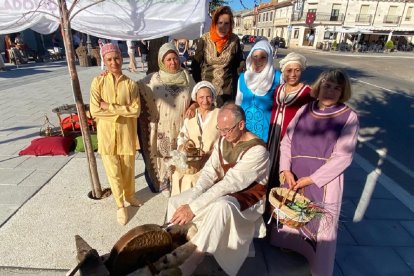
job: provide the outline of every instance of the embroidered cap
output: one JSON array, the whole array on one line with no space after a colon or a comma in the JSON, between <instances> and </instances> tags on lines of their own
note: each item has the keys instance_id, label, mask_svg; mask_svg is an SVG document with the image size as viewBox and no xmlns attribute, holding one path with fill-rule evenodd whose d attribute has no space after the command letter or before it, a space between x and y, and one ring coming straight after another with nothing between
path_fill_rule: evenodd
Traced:
<instances>
[{"instance_id":1,"label":"embroidered cap","mask_svg":"<svg viewBox=\"0 0 414 276\"><path fill-rule=\"evenodd\" d=\"M120 54L121 54L121 52L118 46L111 43L106 43L108 44L104 44L101 49L102 53L102 57L105 57L106 54L112 52L116 52Z\"/></svg>"}]
</instances>

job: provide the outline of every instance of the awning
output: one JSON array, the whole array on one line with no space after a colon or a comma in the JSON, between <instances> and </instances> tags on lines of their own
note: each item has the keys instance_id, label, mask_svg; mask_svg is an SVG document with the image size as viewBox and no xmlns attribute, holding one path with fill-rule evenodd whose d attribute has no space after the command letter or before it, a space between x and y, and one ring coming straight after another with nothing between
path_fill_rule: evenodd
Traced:
<instances>
[{"instance_id":1,"label":"awning","mask_svg":"<svg viewBox=\"0 0 414 276\"><path fill-rule=\"evenodd\" d=\"M73 10L72 15L76 15L71 22L72 29L101 38L124 40L131 39L150 39L165 36L181 36L191 39L199 38L201 27L209 28L210 20L207 0L182 0L178 1L154 0L150 1L136 0L121 1L109 0L96 4L96 0L82 0L77 3ZM19 32L29 28L43 34L55 32L59 26L59 10L56 0L1 0L0 5L0 34L5 34ZM66 0L67 6L71 7L73 0Z\"/></svg>"},{"instance_id":2,"label":"awning","mask_svg":"<svg viewBox=\"0 0 414 276\"><path fill-rule=\"evenodd\" d=\"M354 28L336 27L329 27L325 28L325 31L340 33L358 34L360 33L363 34L371 34L372 32L372 31L364 29L358 28Z\"/></svg>"},{"instance_id":3,"label":"awning","mask_svg":"<svg viewBox=\"0 0 414 276\"><path fill-rule=\"evenodd\" d=\"M414 28L398 27L378 27L368 26L366 27L357 27L357 29L361 29L361 33L366 33L378 35L389 35L392 31L392 36L404 36L402 35L413 36L414 34ZM354 28L348 27L350 28L345 27L343 28L352 29L356 29Z\"/></svg>"}]
</instances>

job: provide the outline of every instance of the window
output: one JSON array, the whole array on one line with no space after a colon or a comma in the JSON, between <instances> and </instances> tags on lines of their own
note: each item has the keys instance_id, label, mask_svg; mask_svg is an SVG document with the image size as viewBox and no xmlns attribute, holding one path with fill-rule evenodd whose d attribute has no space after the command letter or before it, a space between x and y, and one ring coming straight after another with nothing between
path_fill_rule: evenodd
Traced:
<instances>
[{"instance_id":1,"label":"window","mask_svg":"<svg viewBox=\"0 0 414 276\"><path fill-rule=\"evenodd\" d=\"M356 18L356 22L369 23L370 23L370 20L371 16L369 14L369 5L361 5L360 12L357 16Z\"/></svg>"},{"instance_id":2,"label":"window","mask_svg":"<svg viewBox=\"0 0 414 276\"><path fill-rule=\"evenodd\" d=\"M273 12L271 12L270 15L270 21L273 21Z\"/></svg>"},{"instance_id":3,"label":"window","mask_svg":"<svg viewBox=\"0 0 414 276\"><path fill-rule=\"evenodd\" d=\"M330 21L338 21L339 14L340 8L341 5L339 4L333 4L332 7Z\"/></svg>"},{"instance_id":4,"label":"window","mask_svg":"<svg viewBox=\"0 0 414 276\"><path fill-rule=\"evenodd\" d=\"M405 19L407 21L411 20L413 12L413 7L411 6L412 7L408 7Z\"/></svg>"},{"instance_id":5,"label":"window","mask_svg":"<svg viewBox=\"0 0 414 276\"><path fill-rule=\"evenodd\" d=\"M397 14L397 8L399 7L395 6L390 6L389 8L388 15L391 15L392 16Z\"/></svg>"},{"instance_id":6,"label":"window","mask_svg":"<svg viewBox=\"0 0 414 276\"><path fill-rule=\"evenodd\" d=\"M324 40L336 40L337 36L337 33L335 32L326 31L324 34Z\"/></svg>"},{"instance_id":7,"label":"window","mask_svg":"<svg viewBox=\"0 0 414 276\"><path fill-rule=\"evenodd\" d=\"M400 16L397 15L397 6L390 6L388 12L388 13L384 18L384 23L391 23L395 24L398 23Z\"/></svg>"},{"instance_id":8,"label":"window","mask_svg":"<svg viewBox=\"0 0 414 276\"><path fill-rule=\"evenodd\" d=\"M264 29L261 29L261 36L265 35L264 34Z\"/></svg>"},{"instance_id":9,"label":"window","mask_svg":"<svg viewBox=\"0 0 414 276\"><path fill-rule=\"evenodd\" d=\"M299 29L294 29L294 39L298 39L299 35Z\"/></svg>"},{"instance_id":10,"label":"window","mask_svg":"<svg viewBox=\"0 0 414 276\"><path fill-rule=\"evenodd\" d=\"M271 29L269 27L267 37L270 37L271 35Z\"/></svg>"}]
</instances>

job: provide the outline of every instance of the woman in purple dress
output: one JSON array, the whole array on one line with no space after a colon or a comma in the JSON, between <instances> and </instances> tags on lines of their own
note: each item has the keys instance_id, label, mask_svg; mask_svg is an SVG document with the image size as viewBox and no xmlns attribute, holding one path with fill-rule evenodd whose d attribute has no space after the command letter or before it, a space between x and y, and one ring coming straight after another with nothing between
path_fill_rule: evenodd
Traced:
<instances>
[{"instance_id":1,"label":"woman in purple dress","mask_svg":"<svg viewBox=\"0 0 414 276\"><path fill-rule=\"evenodd\" d=\"M348 76L342 71L334 69L322 73L313 86L311 94L316 100L302 107L293 118L281 143L280 172L281 183L295 190L303 188L305 196L313 202L321 204L328 213L320 219L316 219L299 229L293 229L284 225L279 229L274 228L271 234L271 243L276 246L292 249L302 254L309 260L312 276L323 275L332 275L334 266L338 223L342 199L344 179L343 173L351 163L356 145L359 125L357 115L351 108L344 104L351 96L351 88Z\"/></svg>"}]
</instances>

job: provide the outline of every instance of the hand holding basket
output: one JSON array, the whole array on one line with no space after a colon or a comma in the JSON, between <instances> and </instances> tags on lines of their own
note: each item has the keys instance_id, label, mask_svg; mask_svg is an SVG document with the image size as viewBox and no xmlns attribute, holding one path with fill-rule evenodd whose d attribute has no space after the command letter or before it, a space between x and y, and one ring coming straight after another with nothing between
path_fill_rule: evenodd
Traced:
<instances>
[{"instance_id":1,"label":"hand holding basket","mask_svg":"<svg viewBox=\"0 0 414 276\"><path fill-rule=\"evenodd\" d=\"M275 209L272 216L276 218L278 224L279 222L289 227L297 229L303 227L314 218L318 211L314 209L311 201L303 195L303 188L302 190L302 194L297 193L291 189L279 187L275 188L272 188L269 195L269 201Z\"/></svg>"}]
</instances>

